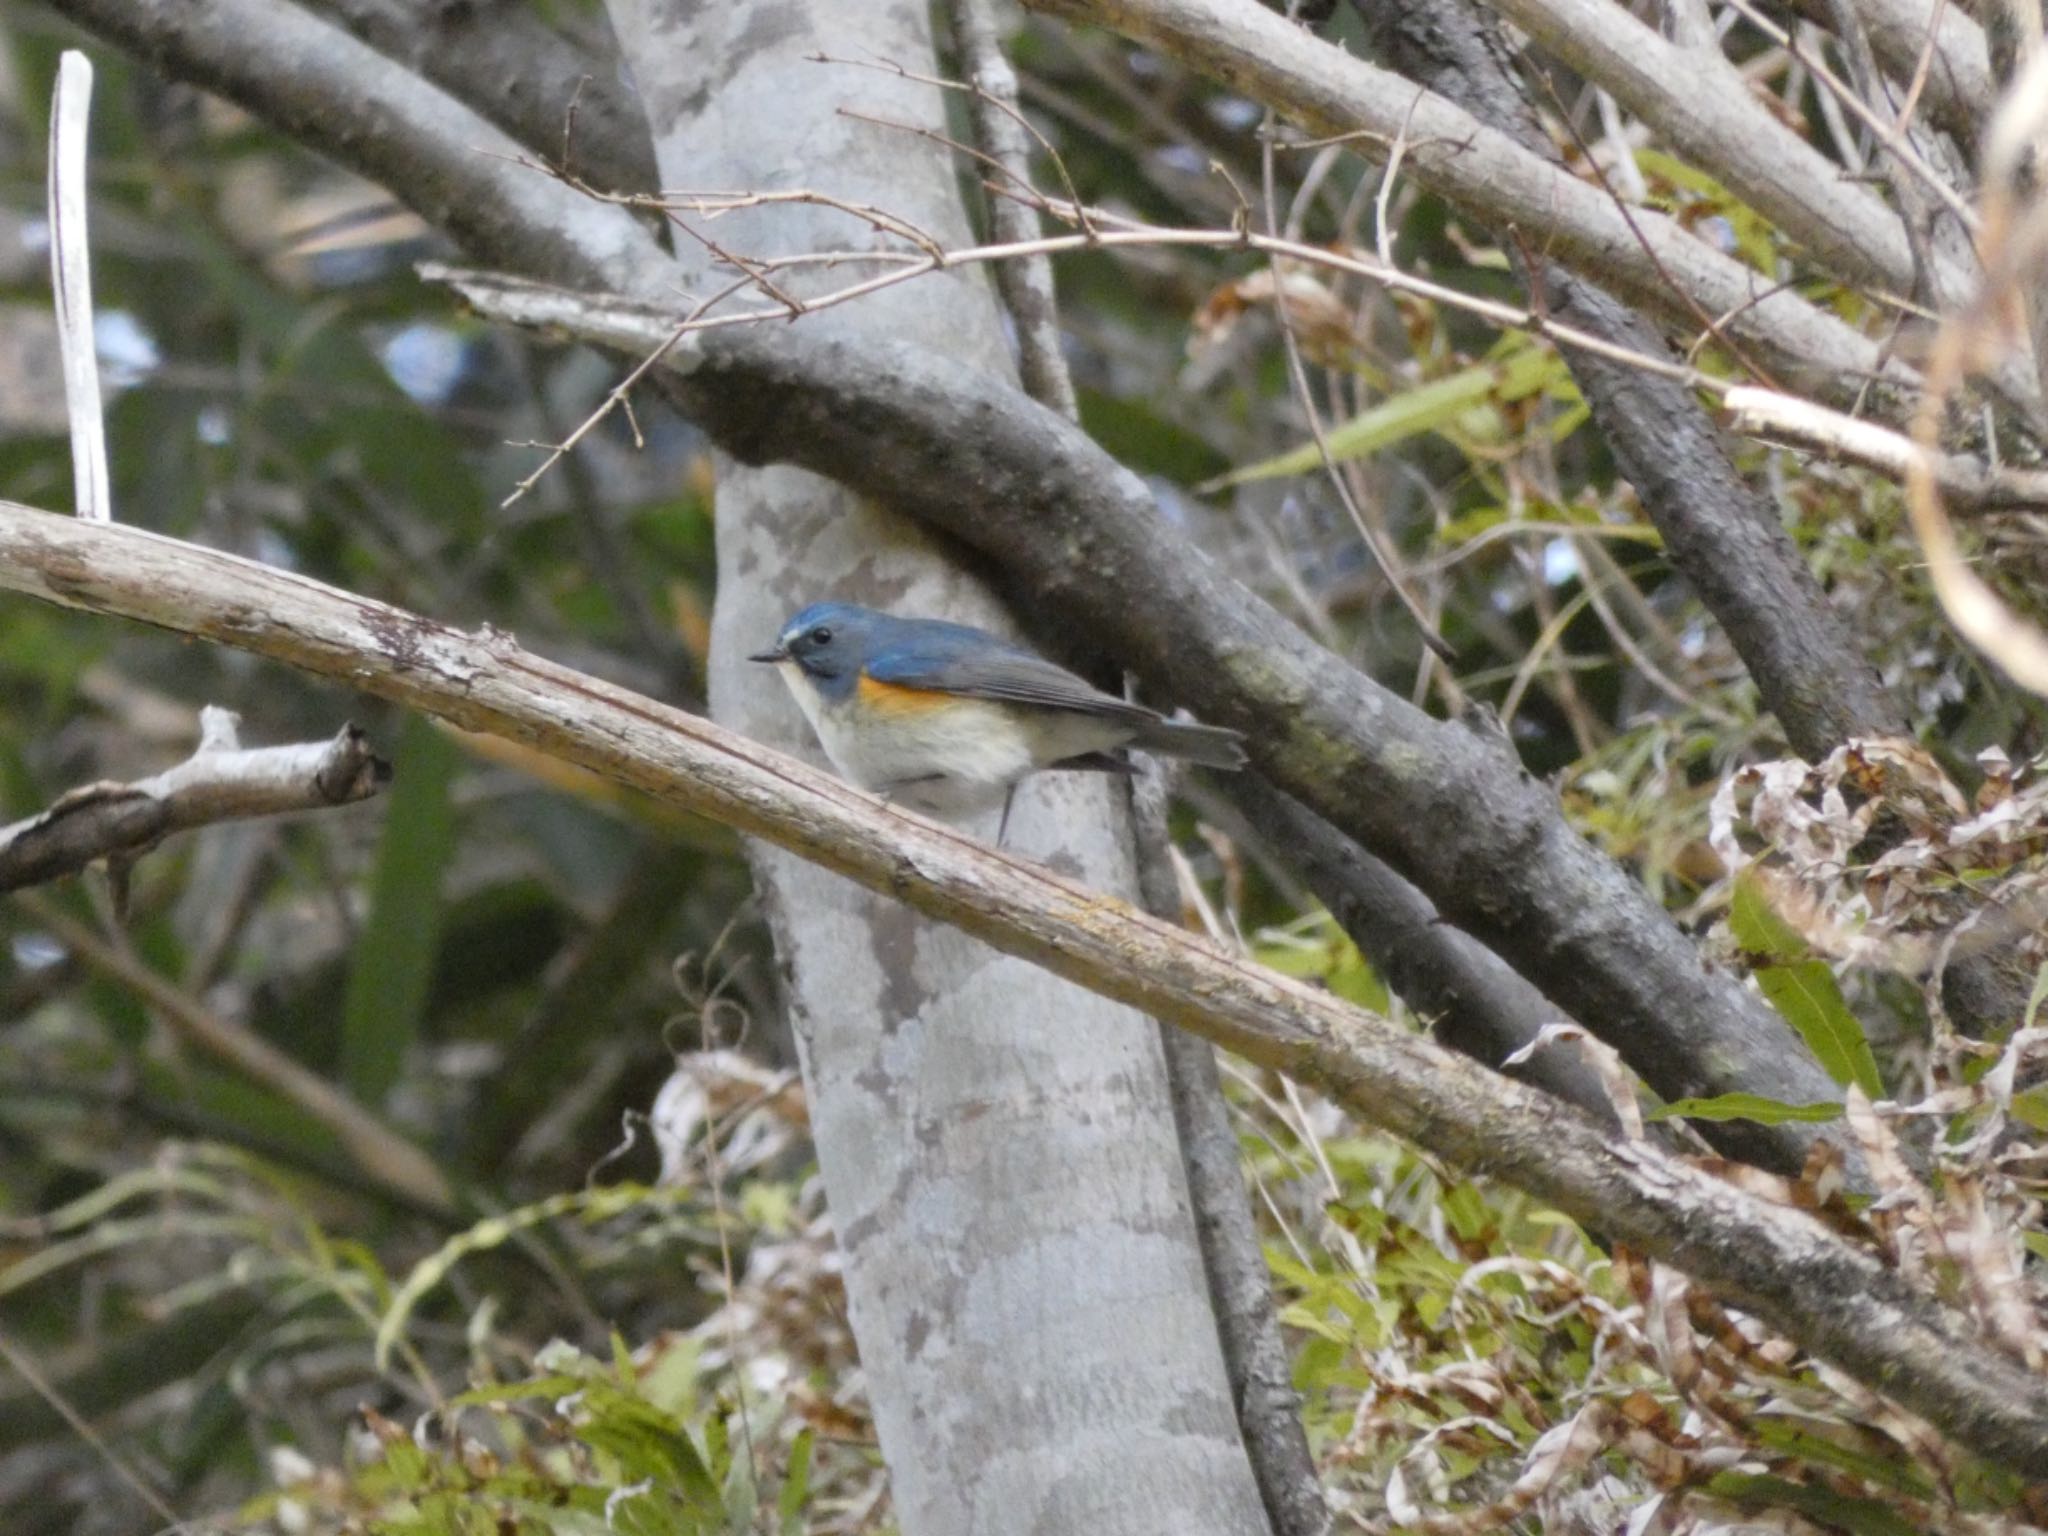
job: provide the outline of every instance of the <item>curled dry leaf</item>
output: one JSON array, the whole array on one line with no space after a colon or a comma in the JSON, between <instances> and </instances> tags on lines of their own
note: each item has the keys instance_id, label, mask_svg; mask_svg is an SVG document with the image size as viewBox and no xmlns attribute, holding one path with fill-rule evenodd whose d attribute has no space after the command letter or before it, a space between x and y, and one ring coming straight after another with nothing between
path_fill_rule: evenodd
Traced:
<instances>
[{"instance_id":1,"label":"curled dry leaf","mask_svg":"<svg viewBox=\"0 0 2048 1536\"><path fill-rule=\"evenodd\" d=\"M1923 977L1950 951L2010 944L2017 963L2039 964L2048 954L2041 918L2048 909L2048 773L2038 761L2015 768L2002 752L1983 756L1986 778L1974 802L1958 789L1924 748L1898 740L1855 740L1814 766L1792 759L1747 766L1731 774L1714 796L1709 839L1731 875L1752 878L1768 893L1773 909L1814 951L1837 961Z\"/></svg>"},{"instance_id":2,"label":"curled dry leaf","mask_svg":"<svg viewBox=\"0 0 2048 1536\"><path fill-rule=\"evenodd\" d=\"M1288 325L1307 359L1323 367L1355 371L1365 354L1353 311L1324 281L1304 271L1277 264L1215 289L1193 316L1188 347L1190 362L1199 369L1228 343L1249 314L1281 304Z\"/></svg>"}]
</instances>

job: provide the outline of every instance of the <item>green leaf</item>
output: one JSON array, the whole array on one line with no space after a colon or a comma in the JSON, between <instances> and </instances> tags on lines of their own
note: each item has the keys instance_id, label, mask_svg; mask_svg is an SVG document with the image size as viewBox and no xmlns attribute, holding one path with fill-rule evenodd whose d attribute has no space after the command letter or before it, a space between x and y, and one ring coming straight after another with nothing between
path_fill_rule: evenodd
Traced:
<instances>
[{"instance_id":1,"label":"green leaf","mask_svg":"<svg viewBox=\"0 0 2048 1536\"><path fill-rule=\"evenodd\" d=\"M1546 348L1522 342L1497 360L1473 366L1390 396L1324 435L1331 458L1339 462L1368 456L1414 436L1457 428L1470 411L1493 402L1513 402L1553 388L1569 387L1565 363ZM1313 472L1323 464L1321 448L1313 442L1207 482L1202 489L1211 490L1251 481Z\"/></svg>"},{"instance_id":2,"label":"green leaf","mask_svg":"<svg viewBox=\"0 0 2048 1536\"><path fill-rule=\"evenodd\" d=\"M1833 1102L1790 1104L1752 1093L1736 1092L1708 1098L1686 1098L1663 1106L1650 1112L1647 1118L1657 1120L1680 1118L1711 1121L1744 1120L1770 1125L1792 1122L1817 1123L1840 1118L1844 1106Z\"/></svg>"},{"instance_id":3,"label":"green leaf","mask_svg":"<svg viewBox=\"0 0 2048 1536\"><path fill-rule=\"evenodd\" d=\"M1712 1477L1706 1486L1709 1493L1750 1509L1776 1506L1796 1511L1833 1528L1844 1530L1855 1536L1919 1536L1919 1529L1886 1507L1872 1501L1850 1498L1821 1487L1803 1485L1776 1477L1725 1472Z\"/></svg>"},{"instance_id":4,"label":"green leaf","mask_svg":"<svg viewBox=\"0 0 2048 1536\"><path fill-rule=\"evenodd\" d=\"M724 1507L717 1476L679 1422L672 1416L601 1381L587 1389L583 1405L590 1419L579 1427L578 1434L588 1444L617 1458L624 1483L652 1477L663 1487L680 1494L697 1511L722 1515Z\"/></svg>"},{"instance_id":5,"label":"green leaf","mask_svg":"<svg viewBox=\"0 0 2048 1536\"><path fill-rule=\"evenodd\" d=\"M407 719L396 754L394 780L372 881L369 913L355 949L344 999L342 1069L351 1094L366 1104L379 1105L398 1078L407 1051L417 1037L439 944L443 876L454 846L454 820L449 788L461 753L450 739L423 716Z\"/></svg>"},{"instance_id":6,"label":"green leaf","mask_svg":"<svg viewBox=\"0 0 2048 1536\"><path fill-rule=\"evenodd\" d=\"M1773 907L1761 882L1746 872L1736 880L1729 917L1730 932L1744 952L1758 963L1803 961L1811 956L1810 948L1801 936Z\"/></svg>"},{"instance_id":7,"label":"green leaf","mask_svg":"<svg viewBox=\"0 0 2048 1536\"><path fill-rule=\"evenodd\" d=\"M1759 987L1777 1011L1791 1023L1835 1081L1846 1086L1853 1083L1872 1099L1883 1098L1885 1090L1875 1060L1859 1022L1848 1008L1831 970L1823 961L1815 960L1796 965L1765 967L1756 973Z\"/></svg>"},{"instance_id":8,"label":"green leaf","mask_svg":"<svg viewBox=\"0 0 2048 1536\"><path fill-rule=\"evenodd\" d=\"M1773 909L1759 881L1746 877L1737 879L1729 919L1731 932L1756 965L1755 976L1763 995L1799 1034L1830 1076L1844 1087L1853 1083L1872 1099L1884 1097L1884 1083L1862 1027L1849 1008L1830 967L1814 957L1802 936Z\"/></svg>"},{"instance_id":9,"label":"green leaf","mask_svg":"<svg viewBox=\"0 0 2048 1536\"><path fill-rule=\"evenodd\" d=\"M584 1377L557 1374L536 1377L514 1382L493 1384L469 1390L447 1399L450 1407L486 1406L536 1398L561 1398L582 1390L589 1381Z\"/></svg>"},{"instance_id":10,"label":"green leaf","mask_svg":"<svg viewBox=\"0 0 2048 1536\"><path fill-rule=\"evenodd\" d=\"M685 1192L624 1183L563 1193L483 1220L457 1234L414 1266L393 1296L377 1327L374 1350L379 1371L386 1368L391 1352L403 1335L411 1314L425 1296L438 1286L463 1258L501 1246L525 1230L572 1213L591 1221L610 1219L642 1203L653 1207L686 1199Z\"/></svg>"},{"instance_id":11,"label":"green leaf","mask_svg":"<svg viewBox=\"0 0 2048 1536\"><path fill-rule=\"evenodd\" d=\"M1751 1423L1751 1430L1760 1443L1782 1453L1840 1469L1878 1485L1894 1488L1921 1499L1932 1497L1934 1489L1927 1475L1909 1459L1876 1454L1842 1444L1794 1421L1758 1415Z\"/></svg>"},{"instance_id":12,"label":"green leaf","mask_svg":"<svg viewBox=\"0 0 2048 1536\"><path fill-rule=\"evenodd\" d=\"M812 1431L807 1428L799 1432L790 1450L787 1468L778 1497L777 1508L782 1536L802 1536L804 1528L804 1509L808 1498L813 1439Z\"/></svg>"}]
</instances>

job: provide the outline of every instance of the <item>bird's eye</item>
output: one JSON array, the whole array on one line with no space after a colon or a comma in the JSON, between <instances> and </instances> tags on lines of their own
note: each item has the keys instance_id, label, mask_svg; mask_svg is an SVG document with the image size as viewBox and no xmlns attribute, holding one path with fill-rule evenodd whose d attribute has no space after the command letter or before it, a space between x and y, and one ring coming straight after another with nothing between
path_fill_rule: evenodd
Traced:
<instances>
[{"instance_id":1,"label":"bird's eye","mask_svg":"<svg viewBox=\"0 0 2048 1536\"><path fill-rule=\"evenodd\" d=\"M833 632L829 627L821 626L812 630L807 637L810 643L816 646L828 645L833 640Z\"/></svg>"}]
</instances>

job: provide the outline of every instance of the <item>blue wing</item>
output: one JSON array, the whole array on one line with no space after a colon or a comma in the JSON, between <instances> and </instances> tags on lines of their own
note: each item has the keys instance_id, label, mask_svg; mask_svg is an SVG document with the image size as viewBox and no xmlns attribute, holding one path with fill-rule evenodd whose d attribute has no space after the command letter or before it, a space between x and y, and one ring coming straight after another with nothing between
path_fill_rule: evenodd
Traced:
<instances>
[{"instance_id":1,"label":"blue wing","mask_svg":"<svg viewBox=\"0 0 2048 1536\"><path fill-rule=\"evenodd\" d=\"M927 621L918 625L916 633L894 637L871 654L864 671L877 682L908 688L1070 711L1138 725L1159 720L1156 712L1106 694L1049 661L968 627Z\"/></svg>"}]
</instances>

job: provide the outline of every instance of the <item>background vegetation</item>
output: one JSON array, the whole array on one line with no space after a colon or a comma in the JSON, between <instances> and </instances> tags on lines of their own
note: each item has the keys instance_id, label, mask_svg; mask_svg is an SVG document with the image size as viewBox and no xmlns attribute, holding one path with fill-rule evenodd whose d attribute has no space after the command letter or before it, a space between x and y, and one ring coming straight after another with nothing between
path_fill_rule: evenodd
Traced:
<instances>
[{"instance_id":1,"label":"background vegetation","mask_svg":"<svg viewBox=\"0 0 2048 1536\"><path fill-rule=\"evenodd\" d=\"M248 744L322 739L355 719L397 769L383 797L322 815L209 828L141 860L120 893L99 874L0 901L0 1528L27 1533L190 1529L862 1532L893 1529L766 936L734 838L497 741L468 737L234 653L10 597L0 601L0 822L29 816L78 784L150 774L191 751L202 704L232 707ZM1270 268L1240 252L1143 248L1060 259L1063 334L1087 431L1146 478L1186 534L1330 648L1434 710L1486 703L1586 837L1623 862L1725 964L1749 969L1839 1082L1927 1110L1897 1132L1852 1102L1865 1148L1947 1148L1930 1193L1852 1213L1825 1163L1785 1189L1923 1275L2038 1365L2039 1126L2020 1058L1957 1035L1927 982L1927 953L1976 892L2020 892L2042 860L2044 706L1956 639L1932 599L1896 488L1869 474L1741 441L1735 450L1907 713L1916 743L1802 772L1749 675L1681 578L1554 351L1457 310L1366 282L1289 268L1283 339ZM93 129L94 259L116 499L123 520L324 578L685 704L701 700L713 593L708 447L648 396L508 506L512 488L617 382L617 361L482 324L413 274L441 240L372 189L235 109L86 41L103 73ZM1456 1178L1274 1075L1227 1068L1227 1088L1325 1489L1342 1521L1366 1530L2019 1530L2048 1504L1686 1286L1517 1194ZM1116 36L1032 20L1011 39L1027 106L1084 202L1162 223L1223 228L1263 196L1310 242L1388 248L1401 269L1515 303L1507 252L1441 199L1347 155L1274 142L1261 107ZM41 161L54 59L79 33L25 6L0 17L0 497L61 508L69 482L44 270ZM1352 943L1214 788L1191 783L1172 827L1185 920L1367 1006L1408 1014ZM1589 84L1552 64L1538 109L1557 137L1756 268L1875 336L1893 311L1841 281ZM355 1155L299 1098L210 1054L193 1017L276 1045L427 1155L427 1183ZM1738 18L1724 41L1760 100L1855 174L1871 152L1793 55ZM2037 619L2047 543L2037 510L1973 524L1975 568ZM1435 664L1360 533L1386 544L1457 661ZM1288 354L1297 344L1348 506L1309 437ZM601 34L601 17L562 5L549 18L573 38Z\"/></svg>"}]
</instances>

